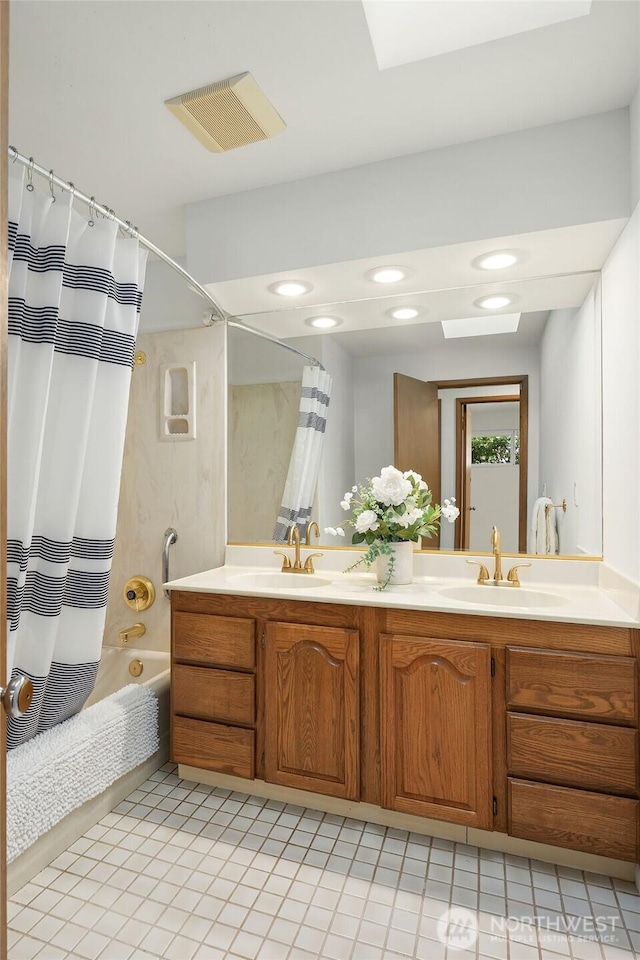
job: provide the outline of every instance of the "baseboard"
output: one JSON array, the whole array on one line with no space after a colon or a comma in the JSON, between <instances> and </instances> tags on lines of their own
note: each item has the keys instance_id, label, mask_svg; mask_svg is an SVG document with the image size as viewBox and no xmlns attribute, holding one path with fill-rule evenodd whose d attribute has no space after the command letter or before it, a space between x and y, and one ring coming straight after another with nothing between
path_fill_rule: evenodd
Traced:
<instances>
[{"instance_id":1,"label":"baseboard","mask_svg":"<svg viewBox=\"0 0 640 960\"><path fill-rule=\"evenodd\" d=\"M244 793L376 823L425 835L467 844L518 856L526 857L590 872L597 873L636 882L636 864L511 837L505 834L464 827L443 821L402 814L370 804L345 800L273 784L260 780L250 780L178 764L178 774L183 779L218 786Z\"/></svg>"}]
</instances>

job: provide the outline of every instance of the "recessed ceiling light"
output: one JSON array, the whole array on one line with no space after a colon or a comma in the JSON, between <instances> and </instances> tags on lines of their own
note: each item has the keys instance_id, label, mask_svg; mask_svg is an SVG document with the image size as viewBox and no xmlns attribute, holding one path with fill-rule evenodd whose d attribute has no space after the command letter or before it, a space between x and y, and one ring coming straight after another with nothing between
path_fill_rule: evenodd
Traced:
<instances>
[{"instance_id":1,"label":"recessed ceiling light","mask_svg":"<svg viewBox=\"0 0 640 960\"><path fill-rule=\"evenodd\" d=\"M376 268L366 273L367 278L377 283L392 283L399 282L407 276L409 272L406 268L395 266L386 266L384 267Z\"/></svg>"},{"instance_id":2,"label":"recessed ceiling light","mask_svg":"<svg viewBox=\"0 0 640 960\"><path fill-rule=\"evenodd\" d=\"M501 314L493 316L485 316L445 320L441 321L444 337L448 339L453 338L472 337L497 334L512 333L517 331L521 314Z\"/></svg>"},{"instance_id":3,"label":"recessed ceiling light","mask_svg":"<svg viewBox=\"0 0 640 960\"><path fill-rule=\"evenodd\" d=\"M397 320L409 320L415 318L419 313L418 309L411 307L397 307L388 311L388 315Z\"/></svg>"},{"instance_id":4,"label":"recessed ceiling light","mask_svg":"<svg viewBox=\"0 0 640 960\"><path fill-rule=\"evenodd\" d=\"M504 250L502 251L496 251L476 257L472 262L473 266L485 270L499 270L508 268L518 262L520 256L512 251Z\"/></svg>"},{"instance_id":5,"label":"recessed ceiling light","mask_svg":"<svg viewBox=\"0 0 640 960\"><path fill-rule=\"evenodd\" d=\"M305 322L309 325L316 328L329 328L337 326L343 322L341 318L332 316L315 316L306 319Z\"/></svg>"},{"instance_id":6,"label":"recessed ceiling light","mask_svg":"<svg viewBox=\"0 0 640 960\"><path fill-rule=\"evenodd\" d=\"M486 296L479 299L474 302L475 305L483 309L492 310L498 310L508 306L515 301L515 297L502 294L493 294L495 295Z\"/></svg>"},{"instance_id":7,"label":"recessed ceiling light","mask_svg":"<svg viewBox=\"0 0 640 960\"><path fill-rule=\"evenodd\" d=\"M303 281L293 280L284 280L271 284L268 289L272 292L278 295L288 297L293 297L300 296L309 292L312 290L312 284Z\"/></svg>"}]
</instances>

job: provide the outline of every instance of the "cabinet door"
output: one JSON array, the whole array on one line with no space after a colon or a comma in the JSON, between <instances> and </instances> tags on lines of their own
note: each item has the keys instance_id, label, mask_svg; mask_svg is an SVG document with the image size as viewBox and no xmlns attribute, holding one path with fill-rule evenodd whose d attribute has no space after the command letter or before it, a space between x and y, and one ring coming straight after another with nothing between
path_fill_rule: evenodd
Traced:
<instances>
[{"instance_id":1,"label":"cabinet door","mask_svg":"<svg viewBox=\"0 0 640 960\"><path fill-rule=\"evenodd\" d=\"M489 645L457 641L381 635L381 733L383 806L411 814L442 819L470 826L490 828L492 824L491 754L491 658Z\"/></svg>"},{"instance_id":2,"label":"cabinet door","mask_svg":"<svg viewBox=\"0 0 640 960\"><path fill-rule=\"evenodd\" d=\"M265 750L265 779L270 782L353 800L359 797L359 735L358 632L352 630L270 622L266 629Z\"/></svg>"}]
</instances>

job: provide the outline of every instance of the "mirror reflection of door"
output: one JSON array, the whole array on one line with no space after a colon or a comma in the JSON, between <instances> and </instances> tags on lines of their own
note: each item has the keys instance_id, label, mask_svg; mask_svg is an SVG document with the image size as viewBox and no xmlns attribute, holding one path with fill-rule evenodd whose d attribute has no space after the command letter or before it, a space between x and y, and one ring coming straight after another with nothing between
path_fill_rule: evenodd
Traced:
<instances>
[{"instance_id":1,"label":"mirror reflection of door","mask_svg":"<svg viewBox=\"0 0 640 960\"><path fill-rule=\"evenodd\" d=\"M520 411L519 395L512 396L459 398L458 403L464 441L461 450L463 458L458 467L462 474L464 487L463 506L462 548L474 551L486 551L490 540L492 525L498 525L501 535L502 549L506 552L517 552L519 543L520 439L519 433Z\"/></svg>"},{"instance_id":2,"label":"mirror reflection of door","mask_svg":"<svg viewBox=\"0 0 640 960\"><path fill-rule=\"evenodd\" d=\"M435 503L440 503L441 472L440 457L440 407L437 385L394 372L394 466L403 471L412 470L420 474L430 488ZM432 549L439 547L439 533L430 538L422 538L421 548Z\"/></svg>"}]
</instances>

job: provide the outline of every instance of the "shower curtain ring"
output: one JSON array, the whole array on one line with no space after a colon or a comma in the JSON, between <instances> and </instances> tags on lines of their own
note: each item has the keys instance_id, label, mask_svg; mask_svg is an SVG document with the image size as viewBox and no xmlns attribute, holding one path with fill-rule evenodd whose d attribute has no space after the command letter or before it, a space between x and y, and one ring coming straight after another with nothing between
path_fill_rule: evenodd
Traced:
<instances>
[{"instance_id":1,"label":"shower curtain ring","mask_svg":"<svg viewBox=\"0 0 640 960\"><path fill-rule=\"evenodd\" d=\"M72 201L75 196L75 185L70 180L68 183L69 192L71 193L72 199Z\"/></svg>"},{"instance_id":2,"label":"shower curtain ring","mask_svg":"<svg viewBox=\"0 0 640 960\"><path fill-rule=\"evenodd\" d=\"M8 150L13 152L12 163L16 162L19 156L19 153L16 147L10 145Z\"/></svg>"},{"instance_id":3,"label":"shower curtain ring","mask_svg":"<svg viewBox=\"0 0 640 960\"><path fill-rule=\"evenodd\" d=\"M28 181L26 186L26 190L30 192L34 192L33 178L34 162L34 158L30 156L29 161L29 165L27 169L27 177Z\"/></svg>"},{"instance_id":4,"label":"shower curtain ring","mask_svg":"<svg viewBox=\"0 0 640 960\"><path fill-rule=\"evenodd\" d=\"M95 204L95 197L92 196L90 199L89 210L89 214L88 227L94 227Z\"/></svg>"},{"instance_id":5,"label":"shower curtain ring","mask_svg":"<svg viewBox=\"0 0 640 960\"><path fill-rule=\"evenodd\" d=\"M49 187L51 195L52 201L54 204L56 201L54 190L54 173L53 169L50 169L49 174Z\"/></svg>"}]
</instances>

